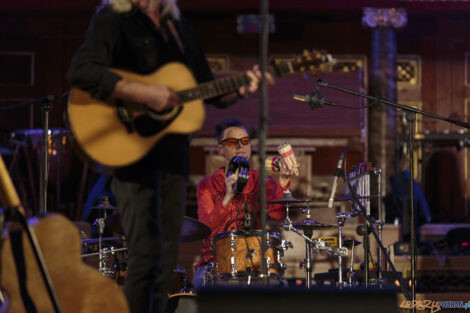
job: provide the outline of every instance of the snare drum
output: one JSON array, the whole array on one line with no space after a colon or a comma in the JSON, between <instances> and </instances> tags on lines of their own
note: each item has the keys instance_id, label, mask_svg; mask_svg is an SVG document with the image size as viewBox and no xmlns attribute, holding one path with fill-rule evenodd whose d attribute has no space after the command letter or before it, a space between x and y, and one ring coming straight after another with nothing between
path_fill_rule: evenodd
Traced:
<instances>
[{"instance_id":1,"label":"snare drum","mask_svg":"<svg viewBox=\"0 0 470 313\"><path fill-rule=\"evenodd\" d=\"M261 257L261 250L262 230L256 230L248 231L238 230L219 233L214 236L211 245L211 250L216 259L215 266L215 274L217 278L244 278L250 276L258 277L262 274ZM267 249L265 255L268 271L270 277L278 278L282 277L282 272L283 268L281 260L281 248L282 240L280 234L276 232L267 232Z\"/></svg>"}]
</instances>

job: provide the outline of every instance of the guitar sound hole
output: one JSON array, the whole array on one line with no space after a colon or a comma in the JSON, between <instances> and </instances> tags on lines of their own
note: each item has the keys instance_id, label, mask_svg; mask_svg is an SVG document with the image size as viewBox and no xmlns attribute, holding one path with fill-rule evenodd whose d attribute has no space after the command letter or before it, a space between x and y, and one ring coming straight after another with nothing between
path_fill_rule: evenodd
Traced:
<instances>
[{"instance_id":1,"label":"guitar sound hole","mask_svg":"<svg viewBox=\"0 0 470 313\"><path fill-rule=\"evenodd\" d=\"M143 137L149 137L154 135L158 133L164 129L178 116L182 109L182 107L180 107L177 112L173 117L167 120L157 120L146 114L141 115L135 118L134 123L136 132ZM164 110L169 112L172 110ZM165 113L162 111L160 114Z\"/></svg>"}]
</instances>

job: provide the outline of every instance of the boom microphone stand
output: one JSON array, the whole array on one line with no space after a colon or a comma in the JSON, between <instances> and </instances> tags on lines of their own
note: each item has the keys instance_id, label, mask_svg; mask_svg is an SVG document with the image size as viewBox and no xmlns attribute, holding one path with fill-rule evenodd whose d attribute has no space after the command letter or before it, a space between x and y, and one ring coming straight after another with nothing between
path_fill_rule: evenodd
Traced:
<instances>
[{"instance_id":1,"label":"boom microphone stand","mask_svg":"<svg viewBox=\"0 0 470 313\"><path fill-rule=\"evenodd\" d=\"M416 296L415 288L416 266L416 238L414 220L415 216L414 209L414 171L414 158L413 154L414 140L414 132L415 128L416 114L419 114L440 120L469 129L470 127L470 123L464 122L439 115L408 106L399 104L386 100L333 85L318 80L317 84L321 86L331 88L343 92L366 98L375 102L379 102L403 110L406 114L406 119L409 124L409 182L410 204L410 230L411 236L410 240L411 264L411 299L408 297L409 300L415 301ZM390 257L387 253L374 228L371 228L374 235L393 270L396 271L391 261ZM371 220L365 213L364 207L360 204L347 179L346 180L349 190L355 201L362 210L365 217L369 220L369 224L372 225ZM402 285L401 280L399 285Z\"/></svg>"}]
</instances>

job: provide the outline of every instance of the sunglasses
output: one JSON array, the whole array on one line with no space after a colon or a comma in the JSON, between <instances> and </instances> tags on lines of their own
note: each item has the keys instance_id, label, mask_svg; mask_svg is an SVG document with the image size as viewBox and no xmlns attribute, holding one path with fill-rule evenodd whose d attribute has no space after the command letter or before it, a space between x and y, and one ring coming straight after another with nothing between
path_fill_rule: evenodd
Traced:
<instances>
[{"instance_id":1,"label":"sunglasses","mask_svg":"<svg viewBox=\"0 0 470 313\"><path fill-rule=\"evenodd\" d=\"M225 144L229 147L235 147L239 144L243 145L247 145L250 144L250 140L251 141L249 137L244 137L239 139L235 138L228 138L221 141L220 144L226 143Z\"/></svg>"}]
</instances>

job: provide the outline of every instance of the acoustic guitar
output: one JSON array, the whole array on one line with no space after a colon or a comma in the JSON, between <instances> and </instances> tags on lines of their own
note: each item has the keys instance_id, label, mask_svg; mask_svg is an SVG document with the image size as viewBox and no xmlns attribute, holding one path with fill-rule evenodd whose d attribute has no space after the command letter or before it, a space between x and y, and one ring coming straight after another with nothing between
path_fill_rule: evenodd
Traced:
<instances>
[{"instance_id":1,"label":"acoustic guitar","mask_svg":"<svg viewBox=\"0 0 470 313\"><path fill-rule=\"evenodd\" d=\"M231 76L203 83L198 85L189 69L181 63L170 63L147 75L141 75L116 69L110 69L125 79L151 85L165 85L177 93L180 100L179 106L171 110L157 113L143 104L133 103L114 99L104 102L94 99L85 91L75 88L71 89L68 104L68 121L74 138L87 156L96 162L108 167L117 167L131 164L139 160L146 155L156 142L168 133L188 134L196 131L202 127L205 116L203 100L230 93L249 83L250 79L246 74ZM325 70L334 63L331 55L314 50L311 54L307 52L293 60L270 66L268 70L274 77L290 73L320 70Z\"/></svg>"},{"instance_id":2,"label":"acoustic guitar","mask_svg":"<svg viewBox=\"0 0 470 313\"><path fill-rule=\"evenodd\" d=\"M36 238L40 248L39 253L45 264L45 270L50 278L53 296L56 301L55 306L48 292L25 229L20 228L18 223L9 222L9 235L4 235L0 262L0 285L5 291L9 301L7 311L16 313L45 312L86 313L106 312L125 313L129 312L128 305L121 289L110 279L100 274L94 269L82 262L81 253L81 246L78 229L63 216L56 214L36 219L30 220L32 238ZM7 207L21 207L19 198L0 155L0 203ZM0 312L4 312L5 302L1 301Z\"/></svg>"}]
</instances>

